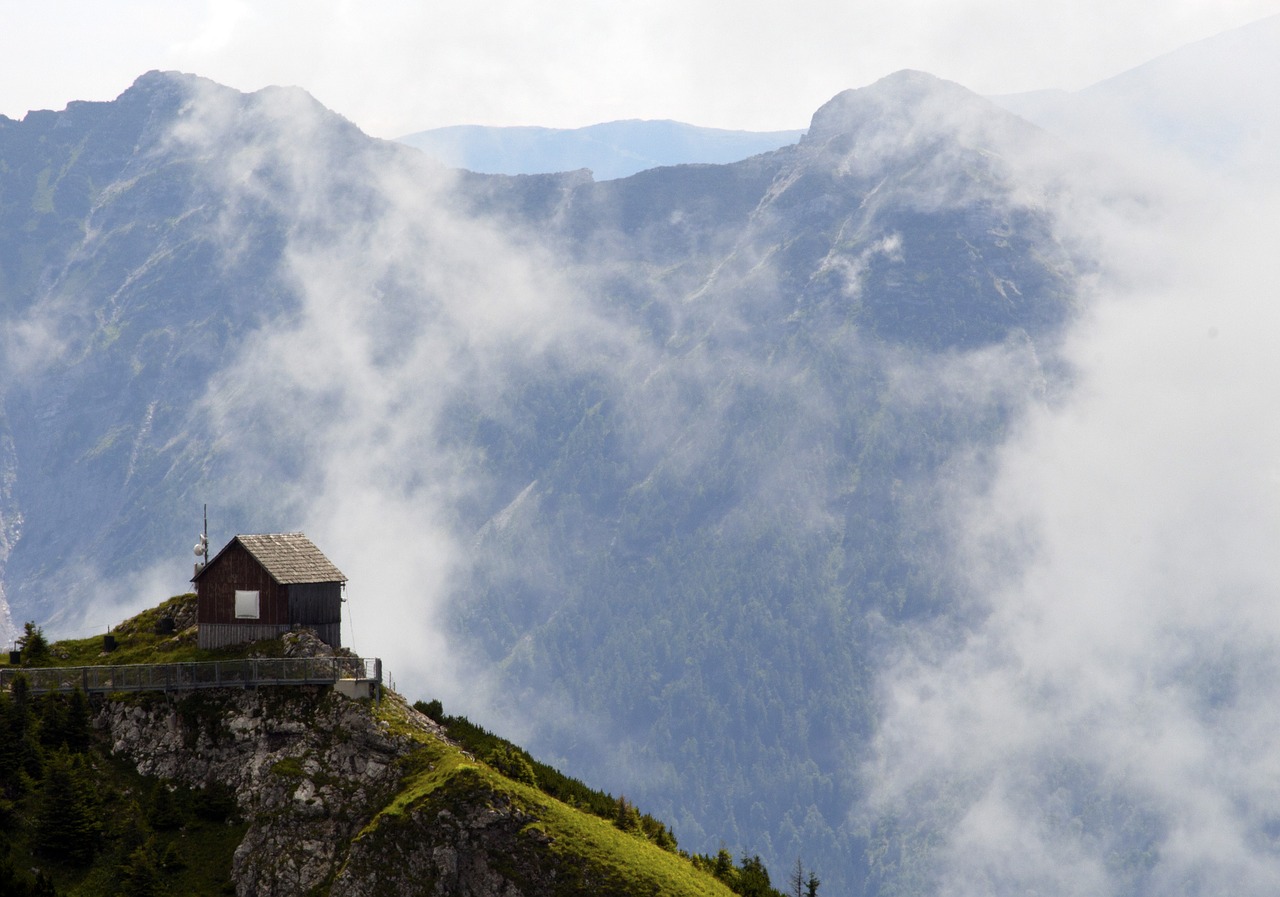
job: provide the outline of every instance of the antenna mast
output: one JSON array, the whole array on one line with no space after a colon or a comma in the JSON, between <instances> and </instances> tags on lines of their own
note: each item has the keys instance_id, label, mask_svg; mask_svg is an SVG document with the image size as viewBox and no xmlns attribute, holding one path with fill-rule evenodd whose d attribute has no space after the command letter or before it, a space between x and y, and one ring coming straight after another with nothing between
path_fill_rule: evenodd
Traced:
<instances>
[{"instance_id":1,"label":"antenna mast","mask_svg":"<svg viewBox=\"0 0 1280 897\"><path fill-rule=\"evenodd\" d=\"M195 564L195 574L199 574L200 570L208 564L208 536L207 513L207 503L204 507L203 524L203 528L197 542L194 547L194 554L198 557L202 558L204 562Z\"/></svg>"}]
</instances>

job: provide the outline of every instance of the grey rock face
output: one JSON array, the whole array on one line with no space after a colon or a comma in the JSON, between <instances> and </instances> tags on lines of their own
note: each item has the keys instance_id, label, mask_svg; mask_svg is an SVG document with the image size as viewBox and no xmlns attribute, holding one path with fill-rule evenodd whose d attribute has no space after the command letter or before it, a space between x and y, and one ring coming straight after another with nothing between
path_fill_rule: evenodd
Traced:
<instances>
[{"instance_id":1,"label":"grey rock face","mask_svg":"<svg viewBox=\"0 0 1280 897\"><path fill-rule=\"evenodd\" d=\"M219 784L233 790L239 810L251 825L235 854L232 873L238 895L298 895L331 879L346 858L349 843L395 789L399 774L394 762L412 747L409 738L387 733L365 704L313 689L281 689L197 692L167 700L107 702L97 713L96 724L109 733L114 753L131 761L140 772L196 788ZM420 725L429 729L435 724L409 711Z\"/></svg>"}]
</instances>

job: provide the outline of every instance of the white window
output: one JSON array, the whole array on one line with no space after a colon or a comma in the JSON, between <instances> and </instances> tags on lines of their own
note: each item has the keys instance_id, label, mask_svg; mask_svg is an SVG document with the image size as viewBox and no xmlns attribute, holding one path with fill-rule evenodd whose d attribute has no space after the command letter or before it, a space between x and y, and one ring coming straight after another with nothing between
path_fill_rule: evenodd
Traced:
<instances>
[{"instance_id":1,"label":"white window","mask_svg":"<svg viewBox=\"0 0 1280 897\"><path fill-rule=\"evenodd\" d=\"M259 590L247 591L236 590L235 595L235 618L240 619L259 619Z\"/></svg>"}]
</instances>

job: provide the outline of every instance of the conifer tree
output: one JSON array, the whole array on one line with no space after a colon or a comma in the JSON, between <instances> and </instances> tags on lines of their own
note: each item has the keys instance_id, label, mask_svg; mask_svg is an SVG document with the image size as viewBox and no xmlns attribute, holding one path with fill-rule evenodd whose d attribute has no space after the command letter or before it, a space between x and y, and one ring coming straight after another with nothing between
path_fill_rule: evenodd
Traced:
<instances>
[{"instance_id":1,"label":"conifer tree","mask_svg":"<svg viewBox=\"0 0 1280 897\"><path fill-rule=\"evenodd\" d=\"M616 805L615 822L616 827L626 832L635 832L641 829L641 821L639 811L624 795L617 799Z\"/></svg>"},{"instance_id":2,"label":"conifer tree","mask_svg":"<svg viewBox=\"0 0 1280 897\"><path fill-rule=\"evenodd\" d=\"M28 680L25 675L19 674L12 680L9 695L0 694L0 792L10 797L18 797L24 790L23 774L34 778L40 775L40 753L35 738L34 718Z\"/></svg>"},{"instance_id":3,"label":"conifer tree","mask_svg":"<svg viewBox=\"0 0 1280 897\"><path fill-rule=\"evenodd\" d=\"M34 878L16 869L8 858L2 858L0 862L0 895L7 897L57 897L53 883L47 874L42 871L37 873Z\"/></svg>"},{"instance_id":4,"label":"conifer tree","mask_svg":"<svg viewBox=\"0 0 1280 897\"><path fill-rule=\"evenodd\" d=\"M78 688L67 697L66 734L68 746L74 751L84 751L89 746L92 724L92 715L88 697L82 688Z\"/></svg>"},{"instance_id":5,"label":"conifer tree","mask_svg":"<svg viewBox=\"0 0 1280 897\"><path fill-rule=\"evenodd\" d=\"M147 820L156 831L168 831L175 830L181 827L183 823L182 813L177 801L165 782L157 781L152 789Z\"/></svg>"},{"instance_id":6,"label":"conifer tree","mask_svg":"<svg viewBox=\"0 0 1280 897\"><path fill-rule=\"evenodd\" d=\"M47 694L37 702L40 706L39 727L39 741L41 745L55 749L65 745L67 724L66 705L61 695L53 694Z\"/></svg>"},{"instance_id":7,"label":"conifer tree","mask_svg":"<svg viewBox=\"0 0 1280 897\"><path fill-rule=\"evenodd\" d=\"M46 857L68 861L73 864L84 864L90 860L96 850L99 828L94 816L90 795L91 791L82 766L67 751L59 750L52 753L48 758L35 821L34 844L37 851Z\"/></svg>"},{"instance_id":8,"label":"conifer tree","mask_svg":"<svg viewBox=\"0 0 1280 897\"><path fill-rule=\"evenodd\" d=\"M64 746L73 752L80 752L86 749L90 738L91 718L88 700L83 690L78 688L69 695L49 694L41 699L39 738L41 745L55 749Z\"/></svg>"},{"instance_id":9,"label":"conifer tree","mask_svg":"<svg viewBox=\"0 0 1280 897\"><path fill-rule=\"evenodd\" d=\"M12 718L12 701L7 693L0 692L0 798L16 796L18 781L18 771L21 765L16 743L17 729Z\"/></svg>"},{"instance_id":10,"label":"conifer tree","mask_svg":"<svg viewBox=\"0 0 1280 897\"><path fill-rule=\"evenodd\" d=\"M41 628L32 621L28 621L24 625L23 635L19 637L17 644L21 652L22 665L28 667L35 667L47 665L51 658L49 644Z\"/></svg>"},{"instance_id":11,"label":"conifer tree","mask_svg":"<svg viewBox=\"0 0 1280 897\"><path fill-rule=\"evenodd\" d=\"M119 869L118 876L120 888L118 892L119 897L158 897L161 893L161 884L156 852L153 841L148 841L132 851L127 860Z\"/></svg>"},{"instance_id":12,"label":"conifer tree","mask_svg":"<svg viewBox=\"0 0 1280 897\"><path fill-rule=\"evenodd\" d=\"M732 889L737 893L749 897L774 897L779 893L772 888L769 875L766 867L759 855L743 856L740 866L737 886Z\"/></svg>"},{"instance_id":13,"label":"conifer tree","mask_svg":"<svg viewBox=\"0 0 1280 897\"><path fill-rule=\"evenodd\" d=\"M793 897L817 897L817 891L820 884L820 880L813 871L809 869L807 879L801 858L797 857L792 873L789 879L789 894Z\"/></svg>"},{"instance_id":14,"label":"conifer tree","mask_svg":"<svg viewBox=\"0 0 1280 897\"><path fill-rule=\"evenodd\" d=\"M723 881L730 881L734 868L732 856L726 847L722 845L715 856L712 871L715 876Z\"/></svg>"}]
</instances>

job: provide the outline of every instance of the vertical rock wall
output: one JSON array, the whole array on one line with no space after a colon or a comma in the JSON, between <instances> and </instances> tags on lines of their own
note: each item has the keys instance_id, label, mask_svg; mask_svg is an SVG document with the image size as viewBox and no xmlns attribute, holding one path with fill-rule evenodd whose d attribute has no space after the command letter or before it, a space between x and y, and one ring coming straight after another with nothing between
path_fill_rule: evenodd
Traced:
<instances>
[{"instance_id":1,"label":"vertical rock wall","mask_svg":"<svg viewBox=\"0 0 1280 897\"><path fill-rule=\"evenodd\" d=\"M139 772L193 787L220 785L230 788L250 828L234 857L232 874L239 896L268 897L303 894L330 881L346 859L352 839L396 790L400 773L394 762L413 747L410 738L391 734L375 717L368 702L353 701L322 688L264 688L256 690L209 690L173 696L149 695L107 702L97 709L95 724L108 732L114 754L130 760ZM410 717L424 727L432 727L431 721L405 708Z\"/></svg>"}]
</instances>

